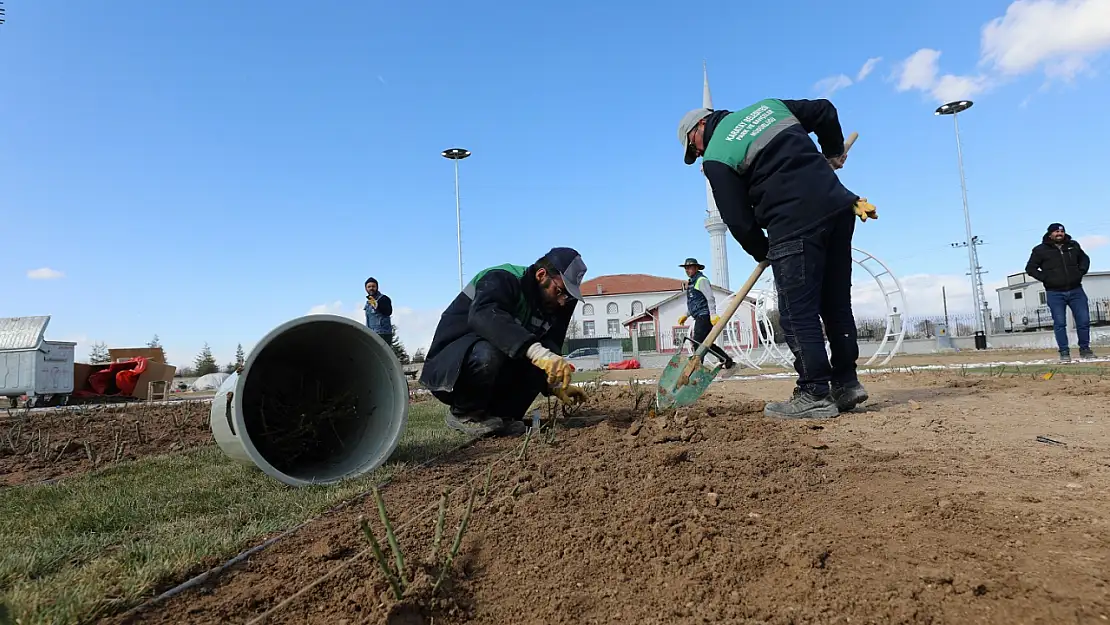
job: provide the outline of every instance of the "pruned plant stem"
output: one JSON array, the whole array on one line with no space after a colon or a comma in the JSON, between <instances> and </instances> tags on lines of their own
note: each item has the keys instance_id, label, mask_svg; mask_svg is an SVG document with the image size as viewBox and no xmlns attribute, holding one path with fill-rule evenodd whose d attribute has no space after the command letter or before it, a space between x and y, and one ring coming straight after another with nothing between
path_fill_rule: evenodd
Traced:
<instances>
[{"instance_id":1,"label":"pruned plant stem","mask_svg":"<svg viewBox=\"0 0 1110 625\"><path fill-rule=\"evenodd\" d=\"M387 513L384 501L378 488L374 487L373 492L377 505L380 517L386 531L386 537L394 556L396 564L398 578L402 586L407 588L408 583L404 573L405 569L404 558Z\"/></svg>"},{"instance_id":2,"label":"pruned plant stem","mask_svg":"<svg viewBox=\"0 0 1110 625\"><path fill-rule=\"evenodd\" d=\"M492 462L487 468L487 470L483 490L483 498L488 500L489 489L491 481L493 464Z\"/></svg>"},{"instance_id":3,"label":"pruned plant stem","mask_svg":"<svg viewBox=\"0 0 1110 625\"><path fill-rule=\"evenodd\" d=\"M517 457L518 460L525 459L527 450L531 436L533 430L529 429L526 434L525 438L520 451Z\"/></svg>"},{"instance_id":4,"label":"pruned plant stem","mask_svg":"<svg viewBox=\"0 0 1110 625\"><path fill-rule=\"evenodd\" d=\"M398 580L391 570L378 542L369 526L365 516L360 515L358 520L361 529L363 533L370 545L371 550L391 587L397 600L402 600L403 593Z\"/></svg>"},{"instance_id":5,"label":"pruned plant stem","mask_svg":"<svg viewBox=\"0 0 1110 625\"><path fill-rule=\"evenodd\" d=\"M445 522L448 497L446 489L441 496L439 511L434 533L433 542L431 552L431 561L434 563L438 555L440 545Z\"/></svg>"},{"instance_id":6,"label":"pruned plant stem","mask_svg":"<svg viewBox=\"0 0 1110 625\"><path fill-rule=\"evenodd\" d=\"M450 552L443 565L439 575L432 589L433 596L446 577L461 546L462 539L468 525L471 515L475 498L476 491L472 486L467 507L461 520Z\"/></svg>"}]
</instances>

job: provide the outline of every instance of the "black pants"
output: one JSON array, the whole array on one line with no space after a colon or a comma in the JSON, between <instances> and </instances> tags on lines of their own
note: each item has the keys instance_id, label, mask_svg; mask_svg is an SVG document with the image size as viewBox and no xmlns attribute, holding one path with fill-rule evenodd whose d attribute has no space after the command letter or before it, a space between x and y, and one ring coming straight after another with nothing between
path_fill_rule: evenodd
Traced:
<instances>
[{"instance_id":1,"label":"black pants","mask_svg":"<svg viewBox=\"0 0 1110 625\"><path fill-rule=\"evenodd\" d=\"M480 412L507 420L515 420L523 418L529 406L547 385L546 374L526 358L511 359L487 341L480 340L471 347L463 364L457 381L452 391L433 391L433 396L451 407L456 414Z\"/></svg>"},{"instance_id":2,"label":"black pants","mask_svg":"<svg viewBox=\"0 0 1110 625\"><path fill-rule=\"evenodd\" d=\"M857 382L856 361L859 356L856 326L851 305L852 241L855 225L855 215L849 211L825 222L820 228L802 237L778 242L771 247L768 254L777 288L781 323L786 342L796 358L797 384L802 390L819 395L827 394L831 383L841 385ZM831 362L825 347L825 337L822 333L822 320L831 352Z\"/></svg>"},{"instance_id":3,"label":"black pants","mask_svg":"<svg viewBox=\"0 0 1110 625\"><path fill-rule=\"evenodd\" d=\"M694 325L691 338L699 343L703 342L710 332L713 326L710 316L694 317ZM710 347L708 351L714 354L721 360L726 362L730 359L725 351L714 343Z\"/></svg>"},{"instance_id":4,"label":"black pants","mask_svg":"<svg viewBox=\"0 0 1110 625\"><path fill-rule=\"evenodd\" d=\"M393 333L380 333L379 336L382 340L386 342L387 345L392 345L393 337Z\"/></svg>"}]
</instances>

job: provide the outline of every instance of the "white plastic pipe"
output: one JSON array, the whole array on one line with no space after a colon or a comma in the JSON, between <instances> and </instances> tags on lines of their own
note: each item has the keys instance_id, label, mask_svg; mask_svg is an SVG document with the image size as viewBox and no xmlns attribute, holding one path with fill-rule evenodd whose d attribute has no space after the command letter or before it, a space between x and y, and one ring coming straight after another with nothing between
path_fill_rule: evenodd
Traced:
<instances>
[{"instance_id":1,"label":"white plastic pipe","mask_svg":"<svg viewBox=\"0 0 1110 625\"><path fill-rule=\"evenodd\" d=\"M309 315L284 322L262 338L245 361L242 372L231 375L218 390L212 405L210 423L214 438L226 455L245 464L254 465L278 481L294 486L333 483L365 474L381 466L394 451L408 420L408 387L400 362L382 338L358 322L336 315ZM328 422L313 433L300 426L304 412L291 408L300 405L318 405L319 399L347 395L355 400L349 418ZM278 447L276 431L284 431L286 437L293 430L301 430L302 443L312 452L292 457L277 450L290 448L288 438Z\"/></svg>"}]
</instances>

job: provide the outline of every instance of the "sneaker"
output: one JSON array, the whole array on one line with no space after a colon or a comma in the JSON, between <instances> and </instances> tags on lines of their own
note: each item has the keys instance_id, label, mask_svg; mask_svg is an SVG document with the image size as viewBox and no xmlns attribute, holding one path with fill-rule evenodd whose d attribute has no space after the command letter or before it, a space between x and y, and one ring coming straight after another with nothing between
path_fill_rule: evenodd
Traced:
<instances>
[{"instance_id":1,"label":"sneaker","mask_svg":"<svg viewBox=\"0 0 1110 625\"><path fill-rule=\"evenodd\" d=\"M806 391L796 388L792 397L789 401L767 403L763 414L768 417L787 419L822 419L838 417L839 413L837 406L829 394L822 396L818 396Z\"/></svg>"},{"instance_id":2,"label":"sneaker","mask_svg":"<svg viewBox=\"0 0 1110 625\"><path fill-rule=\"evenodd\" d=\"M524 435L528 430L528 426L522 421L518 419L513 419L515 420L504 421L502 427L495 432L496 436L512 437Z\"/></svg>"},{"instance_id":3,"label":"sneaker","mask_svg":"<svg viewBox=\"0 0 1110 625\"><path fill-rule=\"evenodd\" d=\"M867 391L858 381L852 384L841 386L834 385L831 389L830 396L835 403L839 412L846 412L865 402L869 397Z\"/></svg>"},{"instance_id":4,"label":"sneaker","mask_svg":"<svg viewBox=\"0 0 1110 625\"><path fill-rule=\"evenodd\" d=\"M445 424L451 429L470 436L484 436L503 428L503 420L498 417L491 417L482 412L473 412L469 413L459 412L453 408L449 408L445 416Z\"/></svg>"},{"instance_id":5,"label":"sneaker","mask_svg":"<svg viewBox=\"0 0 1110 625\"><path fill-rule=\"evenodd\" d=\"M1087 359L1092 359L1097 357L1089 347L1088 349L1080 349L1080 358Z\"/></svg>"},{"instance_id":6,"label":"sneaker","mask_svg":"<svg viewBox=\"0 0 1110 625\"><path fill-rule=\"evenodd\" d=\"M1058 360L1062 363L1068 363L1073 362L1071 358L1070 353L1065 352L1061 352Z\"/></svg>"}]
</instances>

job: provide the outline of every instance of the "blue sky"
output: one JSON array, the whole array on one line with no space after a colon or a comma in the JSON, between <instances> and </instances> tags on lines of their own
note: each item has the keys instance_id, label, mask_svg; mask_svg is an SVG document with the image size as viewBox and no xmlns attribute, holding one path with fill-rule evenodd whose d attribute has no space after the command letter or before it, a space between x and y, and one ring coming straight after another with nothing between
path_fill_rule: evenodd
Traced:
<instances>
[{"instance_id":1,"label":"blue sky","mask_svg":"<svg viewBox=\"0 0 1110 625\"><path fill-rule=\"evenodd\" d=\"M965 252L948 247L964 235L952 120L931 115L939 100L971 96L977 105L960 118L974 231L988 242L980 251L989 286L1019 270L1048 223L1059 220L1088 244L1096 269L1110 269L1110 218L1105 183L1110 25L1108 0L967 2L956 11L938 11L932 2L857 2L751 5L727 3L693 14L669 3L317 2L262 1L6 0L7 18L0 34L0 316L52 314L48 338L80 341L79 359L97 339L114 346L139 345L159 334L173 361L186 365L207 341L222 362L281 322L317 309L357 313L365 277L375 275L398 309L397 324L410 350L428 342L440 312L457 291L453 170L438 152L459 145L474 152L461 166L464 273L502 262L528 263L555 244L576 246L595 275L628 271L678 276L677 263L690 254L708 260L704 183L697 168L682 165L675 129L680 115L701 103L702 60L707 62L715 106L735 110L763 97L806 98L832 94L846 132L861 133L841 179L879 207L881 220L859 225L855 244L888 262L910 293L911 315L938 312L940 284L948 285L950 309L969 306ZM738 286L754 263L730 240L731 287Z\"/></svg>"}]
</instances>

